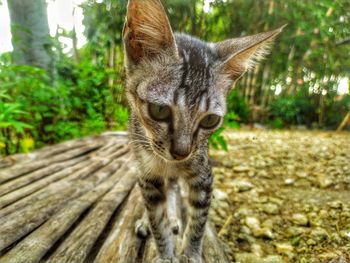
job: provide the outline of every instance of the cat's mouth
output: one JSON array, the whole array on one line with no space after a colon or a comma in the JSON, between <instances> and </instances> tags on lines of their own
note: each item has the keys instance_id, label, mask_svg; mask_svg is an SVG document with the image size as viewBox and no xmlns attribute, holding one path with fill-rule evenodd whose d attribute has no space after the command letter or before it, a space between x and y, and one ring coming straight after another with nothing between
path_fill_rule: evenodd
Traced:
<instances>
[{"instance_id":1,"label":"cat's mouth","mask_svg":"<svg viewBox=\"0 0 350 263\"><path fill-rule=\"evenodd\" d=\"M152 149L155 155L166 162L171 163L178 163L186 161L190 158L191 154L187 155L189 156L178 158L176 158L171 155L170 152L166 152L165 150L161 149L158 148L158 146L152 143L151 146Z\"/></svg>"}]
</instances>

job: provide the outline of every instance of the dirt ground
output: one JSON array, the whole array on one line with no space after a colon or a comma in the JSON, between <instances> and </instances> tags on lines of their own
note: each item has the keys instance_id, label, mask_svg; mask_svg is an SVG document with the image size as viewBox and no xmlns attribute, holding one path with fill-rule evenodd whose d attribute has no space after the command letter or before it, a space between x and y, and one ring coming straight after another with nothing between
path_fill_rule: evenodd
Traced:
<instances>
[{"instance_id":1,"label":"dirt ground","mask_svg":"<svg viewBox=\"0 0 350 263\"><path fill-rule=\"evenodd\" d=\"M234 131L224 134L230 146L228 153L223 151L212 151L211 156L219 163L214 167L215 179L215 186L211 218L217 229L220 236L229 246L233 262L250 263L277 263L290 262L317 263L321 262L342 263L350 262L350 133L299 131Z\"/></svg>"}]
</instances>

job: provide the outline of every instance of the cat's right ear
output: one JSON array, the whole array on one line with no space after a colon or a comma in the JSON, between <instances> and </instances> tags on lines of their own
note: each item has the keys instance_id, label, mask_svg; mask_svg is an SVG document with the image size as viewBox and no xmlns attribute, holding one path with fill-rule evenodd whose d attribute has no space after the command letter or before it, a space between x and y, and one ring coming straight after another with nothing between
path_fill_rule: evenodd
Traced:
<instances>
[{"instance_id":1,"label":"cat's right ear","mask_svg":"<svg viewBox=\"0 0 350 263\"><path fill-rule=\"evenodd\" d=\"M171 56L177 56L177 50L174 36L168 19L160 0L129 0L128 4L126 20L124 25L123 34L124 45L125 49L127 66L136 65L144 59L150 60L155 57L164 53Z\"/></svg>"},{"instance_id":2,"label":"cat's right ear","mask_svg":"<svg viewBox=\"0 0 350 263\"><path fill-rule=\"evenodd\" d=\"M269 53L269 48L278 34L282 32L283 28L287 25L285 25L275 30L254 35L245 37L232 39L217 43L215 46L219 56L224 62L220 65L219 70L221 73L225 74L235 81L241 77L246 71L250 69L262 59L263 59L265 55Z\"/></svg>"}]
</instances>

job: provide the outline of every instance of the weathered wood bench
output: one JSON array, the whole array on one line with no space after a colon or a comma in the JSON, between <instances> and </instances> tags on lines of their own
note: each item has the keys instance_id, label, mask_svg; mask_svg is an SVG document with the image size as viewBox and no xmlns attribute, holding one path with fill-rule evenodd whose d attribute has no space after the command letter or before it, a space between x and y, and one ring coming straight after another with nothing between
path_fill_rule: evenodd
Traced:
<instances>
[{"instance_id":1,"label":"weathered wood bench","mask_svg":"<svg viewBox=\"0 0 350 263\"><path fill-rule=\"evenodd\" d=\"M152 238L143 239L136 236L134 229L135 221L141 217L144 209L140 193L136 181L138 172L125 133L107 133L99 136L70 141L57 145L44 148L27 155L22 154L0 159L0 263L9 262L17 263L44 262L55 262L59 263L68 262L94 262L107 263L112 262L129 263L145 262L150 263L155 254L155 246ZM217 237L209 222L204 240L203 257L206 263L224 263L229 262L225 254L224 246ZM178 242L181 238L181 232L178 237ZM186 212L183 205L181 211Z\"/></svg>"}]
</instances>

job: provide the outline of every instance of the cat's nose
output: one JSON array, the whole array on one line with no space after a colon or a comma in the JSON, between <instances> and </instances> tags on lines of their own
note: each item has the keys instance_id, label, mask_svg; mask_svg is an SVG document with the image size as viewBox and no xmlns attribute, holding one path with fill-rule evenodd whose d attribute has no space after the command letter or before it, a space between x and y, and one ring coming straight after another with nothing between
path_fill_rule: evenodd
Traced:
<instances>
[{"instance_id":1,"label":"cat's nose","mask_svg":"<svg viewBox=\"0 0 350 263\"><path fill-rule=\"evenodd\" d=\"M175 152L171 152L172 157L176 160L182 160L189 156L189 151L188 153L186 152L187 153L179 152L181 153Z\"/></svg>"},{"instance_id":2,"label":"cat's nose","mask_svg":"<svg viewBox=\"0 0 350 263\"><path fill-rule=\"evenodd\" d=\"M187 134L189 133L181 132L180 134L176 134L173 139L171 145L170 152L172 156L175 160L182 160L186 158L190 155L191 151L191 144L192 146L191 137Z\"/></svg>"},{"instance_id":3,"label":"cat's nose","mask_svg":"<svg viewBox=\"0 0 350 263\"><path fill-rule=\"evenodd\" d=\"M170 152L172 156L175 160L182 160L186 158L190 155L190 146L189 148L187 144L185 147L174 147Z\"/></svg>"}]
</instances>

